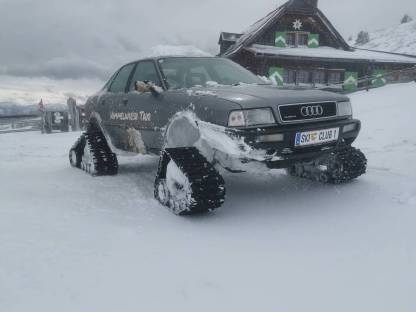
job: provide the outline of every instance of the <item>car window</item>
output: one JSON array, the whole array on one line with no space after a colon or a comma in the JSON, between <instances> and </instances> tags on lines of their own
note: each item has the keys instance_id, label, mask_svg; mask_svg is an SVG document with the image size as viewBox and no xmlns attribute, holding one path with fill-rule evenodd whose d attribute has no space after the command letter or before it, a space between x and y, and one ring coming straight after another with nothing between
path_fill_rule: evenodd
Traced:
<instances>
[{"instance_id":1,"label":"car window","mask_svg":"<svg viewBox=\"0 0 416 312\"><path fill-rule=\"evenodd\" d=\"M230 85L228 84L233 84L234 81L235 83L235 78L240 76L240 69L236 67L229 66L229 67L222 66L222 64L216 64L212 66L212 69L216 76L218 81L219 81L223 84Z\"/></svg>"},{"instance_id":2,"label":"car window","mask_svg":"<svg viewBox=\"0 0 416 312\"><path fill-rule=\"evenodd\" d=\"M194 86L201 86L201 87L205 86L207 82L215 80L209 75L209 74L205 67L203 66L196 66L191 68L190 68L188 72L185 75L185 81L186 87L190 88Z\"/></svg>"},{"instance_id":3,"label":"car window","mask_svg":"<svg viewBox=\"0 0 416 312\"><path fill-rule=\"evenodd\" d=\"M152 82L156 85L161 86L161 83L155 66L153 62L151 61L143 61L145 62L140 62L138 63L132 78L129 89L130 91L134 90L135 82L138 81L145 81Z\"/></svg>"},{"instance_id":4,"label":"car window","mask_svg":"<svg viewBox=\"0 0 416 312\"><path fill-rule=\"evenodd\" d=\"M159 59L160 68L166 80L169 89L191 88L195 86L200 86L204 87L216 83L220 85L236 85L241 83L252 84L260 84L265 83L250 72L234 62L220 58L176 58Z\"/></svg>"},{"instance_id":5,"label":"car window","mask_svg":"<svg viewBox=\"0 0 416 312\"><path fill-rule=\"evenodd\" d=\"M111 84L114 80L115 76L117 75L118 71L116 71L105 84L103 88L102 87L102 91L107 91L109 88Z\"/></svg>"},{"instance_id":6,"label":"car window","mask_svg":"<svg viewBox=\"0 0 416 312\"><path fill-rule=\"evenodd\" d=\"M134 64L128 64L121 69L113 81L109 89L110 92L118 93L119 92L124 92L132 70L134 66Z\"/></svg>"}]
</instances>

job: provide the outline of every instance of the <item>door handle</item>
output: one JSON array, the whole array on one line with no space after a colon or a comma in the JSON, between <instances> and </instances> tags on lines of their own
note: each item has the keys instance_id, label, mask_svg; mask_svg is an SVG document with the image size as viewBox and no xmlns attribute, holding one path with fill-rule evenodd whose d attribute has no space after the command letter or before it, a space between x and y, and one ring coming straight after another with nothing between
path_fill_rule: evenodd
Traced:
<instances>
[{"instance_id":1,"label":"door handle","mask_svg":"<svg viewBox=\"0 0 416 312\"><path fill-rule=\"evenodd\" d=\"M128 103L128 98L123 98L122 103L125 105L129 104Z\"/></svg>"}]
</instances>

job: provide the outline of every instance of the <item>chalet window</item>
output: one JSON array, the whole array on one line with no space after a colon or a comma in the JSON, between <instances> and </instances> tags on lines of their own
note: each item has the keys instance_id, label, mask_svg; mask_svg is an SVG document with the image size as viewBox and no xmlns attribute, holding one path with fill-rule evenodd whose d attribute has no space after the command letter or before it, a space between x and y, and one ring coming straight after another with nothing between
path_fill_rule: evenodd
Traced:
<instances>
[{"instance_id":1,"label":"chalet window","mask_svg":"<svg viewBox=\"0 0 416 312\"><path fill-rule=\"evenodd\" d=\"M308 34L303 33L299 33L301 34L298 34L298 39L297 46L307 46L308 44Z\"/></svg>"},{"instance_id":2,"label":"chalet window","mask_svg":"<svg viewBox=\"0 0 416 312\"><path fill-rule=\"evenodd\" d=\"M309 33L305 32L288 32L286 35L286 42L287 46L293 47L306 46L308 45L308 39Z\"/></svg>"},{"instance_id":3,"label":"chalet window","mask_svg":"<svg viewBox=\"0 0 416 312\"><path fill-rule=\"evenodd\" d=\"M341 84L343 80L343 71L341 70L316 69L313 70L293 69L284 69L284 84L297 84L295 85L303 84L313 84L317 85L336 84Z\"/></svg>"},{"instance_id":4,"label":"chalet window","mask_svg":"<svg viewBox=\"0 0 416 312\"><path fill-rule=\"evenodd\" d=\"M284 71L284 83L287 84L295 84L296 82L296 71L294 70L288 69Z\"/></svg>"},{"instance_id":5,"label":"chalet window","mask_svg":"<svg viewBox=\"0 0 416 312\"><path fill-rule=\"evenodd\" d=\"M340 84L341 82L341 72L337 72L331 71L328 74L328 84Z\"/></svg>"},{"instance_id":6,"label":"chalet window","mask_svg":"<svg viewBox=\"0 0 416 312\"><path fill-rule=\"evenodd\" d=\"M305 70L300 70L298 71L297 72L297 84L309 84L310 82L310 72Z\"/></svg>"},{"instance_id":7,"label":"chalet window","mask_svg":"<svg viewBox=\"0 0 416 312\"><path fill-rule=\"evenodd\" d=\"M313 83L316 84L326 84L325 73L326 72L322 70L318 70L313 73Z\"/></svg>"},{"instance_id":8,"label":"chalet window","mask_svg":"<svg viewBox=\"0 0 416 312\"><path fill-rule=\"evenodd\" d=\"M287 84L310 84L311 82L312 77L313 73L311 71L303 70L286 69L284 72L284 83Z\"/></svg>"},{"instance_id":9,"label":"chalet window","mask_svg":"<svg viewBox=\"0 0 416 312\"><path fill-rule=\"evenodd\" d=\"M296 33L287 33L286 38L286 42L287 46L296 46Z\"/></svg>"}]
</instances>

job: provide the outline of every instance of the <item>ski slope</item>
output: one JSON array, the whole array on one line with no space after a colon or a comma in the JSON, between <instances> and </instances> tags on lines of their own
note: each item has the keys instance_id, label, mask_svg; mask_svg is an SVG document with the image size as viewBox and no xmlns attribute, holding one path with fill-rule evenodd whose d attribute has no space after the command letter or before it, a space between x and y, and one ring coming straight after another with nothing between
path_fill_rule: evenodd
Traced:
<instances>
[{"instance_id":1,"label":"ski slope","mask_svg":"<svg viewBox=\"0 0 416 312\"><path fill-rule=\"evenodd\" d=\"M378 30L370 33L370 42L363 45L357 45L358 48L369 49L390 52L412 55L416 56L416 21L412 21L412 22L396 25ZM350 44L354 45L355 41Z\"/></svg>"},{"instance_id":2,"label":"ski slope","mask_svg":"<svg viewBox=\"0 0 416 312\"><path fill-rule=\"evenodd\" d=\"M356 118L363 120L363 130L357 144L369 157L369 173L355 182L340 186L325 185L286 176L280 171L272 171L265 175L229 174L225 176L228 193L226 204L215 213L197 217L176 217L153 200L153 183L158 159L153 157L120 158L120 172L119 176L93 178L68 166L67 151L77 137L77 133L42 135L38 133L0 134L0 312L51 311L67 312L208 311L315 311L319 312L386 311L414 312L416 308L416 168L415 105L416 83L390 86L352 95Z\"/></svg>"}]
</instances>

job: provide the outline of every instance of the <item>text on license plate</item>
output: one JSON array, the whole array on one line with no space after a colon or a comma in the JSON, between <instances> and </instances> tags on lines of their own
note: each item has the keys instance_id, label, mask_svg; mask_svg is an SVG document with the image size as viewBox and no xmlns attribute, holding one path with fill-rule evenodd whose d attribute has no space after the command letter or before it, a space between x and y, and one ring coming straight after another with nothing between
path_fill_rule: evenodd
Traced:
<instances>
[{"instance_id":1,"label":"text on license plate","mask_svg":"<svg viewBox=\"0 0 416 312\"><path fill-rule=\"evenodd\" d=\"M295 146L307 146L320 144L332 142L337 141L339 136L339 128L333 128L331 129L319 130L306 132L302 132L296 133L295 142Z\"/></svg>"}]
</instances>

